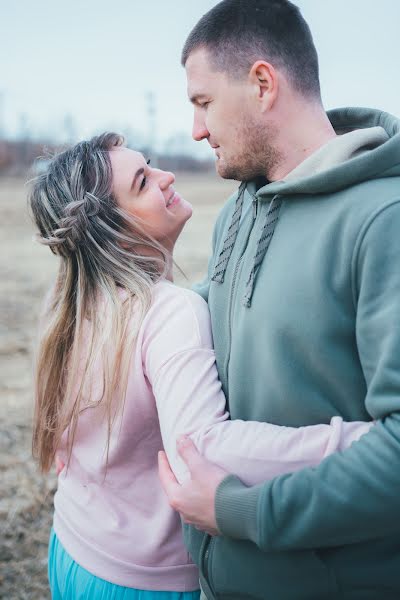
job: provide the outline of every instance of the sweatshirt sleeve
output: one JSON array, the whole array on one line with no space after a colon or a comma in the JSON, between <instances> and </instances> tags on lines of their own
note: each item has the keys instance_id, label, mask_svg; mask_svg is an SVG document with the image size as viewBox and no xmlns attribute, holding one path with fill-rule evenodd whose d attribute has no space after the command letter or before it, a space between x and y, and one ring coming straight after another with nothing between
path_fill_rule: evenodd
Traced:
<instances>
[{"instance_id":1,"label":"sweatshirt sleeve","mask_svg":"<svg viewBox=\"0 0 400 600\"><path fill-rule=\"evenodd\" d=\"M382 209L363 226L354 249L353 262L353 291L356 310L356 335L359 354L367 385L366 408L376 421L376 425L358 441L342 452L332 454L315 468L306 468L296 473L283 475L258 486L247 487L235 477L229 475L217 489L216 506L218 526L223 534L234 538L251 540L265 551L280 551L353 544L382 537L396 531L398 520L400 477L400 330L398 323L400 312L400 200Z\"/></svg>"},{"instance_id":2,"label":"sweatshirt sleeve","mask_svg":"<svg viewBox=\"0 0 400 600\"><path fill-rule=\"evenodd\" d=\"M344 423L341 417L333 417L331 423L297 428L279 426L267 423L236 420L231 422L225 408L226 402L218 376L212 344L210 319L207 304L196 294L169 286L168 293L158 298L149 315L143 351L143 360L146 375L152 386L156 402L163 442L172 468L181 483L188 475L187 468L176 452L176 440L180 434L189 435L199 450L206 458L239 477L248 485L271 479L279 474L296 471L305 467L319 464L324 457L349 445L370 429L372 423Z\"/></svg>"}]
</instances>

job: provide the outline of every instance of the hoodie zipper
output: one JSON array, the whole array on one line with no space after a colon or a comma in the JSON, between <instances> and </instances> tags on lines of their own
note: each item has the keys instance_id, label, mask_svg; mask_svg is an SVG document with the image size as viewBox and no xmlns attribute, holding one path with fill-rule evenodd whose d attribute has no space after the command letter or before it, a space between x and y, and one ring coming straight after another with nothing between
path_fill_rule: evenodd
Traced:
<instances>
[{"instance_id":1,"label":"hoodie zipper","mask_svg":"<svg viewBox=\"0 0 400 600\"><path fill-rule=\"evenodd\" d=\"M210 590L214 594L212 583L210 577L210 566L211 552L212 546L214 542L214 537L208 535L207 547L204 554L203 563L203 576Z\"/></svg>"},{"instance_id":2,"label":"hoodie zipper","mask_svg":"<svg viewBox=\"0 0 400 600\"><path fill-rule=\"evenodd\" d=\"M210 552L210 548L212 541L212 536L210 536L209 542L208 542L204 557L204 574L205 578L209 583L209 573L208 564Z\"/></svg>"},{"instance_id":3,"label":"hoodie zipper","mask_svg":"<svg viewBox=\"0 0 400 600\"><path fill-rule=\"evenodd\" d=\"M256 221L258 212L258 202L257 197L253 196L252 204L253 220L249 231L241 254L236 264L232 280L229 300L228 323L229 345L228 343L229 350L231 346L232 334L233 308L234 305L233 300L235 292L237 276L245 254L251 234L253 230L255 221ZM225 366L225 381L228 382L228 374L230 359L230 349ZM227 403L229 409L229 394L227 393ZM227 392L229 387L227 384Z\"/></svg>"}]
</instances>

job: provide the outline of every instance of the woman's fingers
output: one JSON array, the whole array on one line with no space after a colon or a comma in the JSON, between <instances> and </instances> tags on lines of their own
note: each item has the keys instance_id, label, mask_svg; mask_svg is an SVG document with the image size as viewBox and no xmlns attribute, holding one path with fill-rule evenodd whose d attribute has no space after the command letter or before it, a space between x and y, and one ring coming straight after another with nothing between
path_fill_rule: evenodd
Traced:
<instances>
[{"instance_id":1,"label":"woman's fingers","mask_svg":"<svg viewBox=\"0 0 400 600\"><path fill-rule=\"evenodd\" d=\"M65 466L65 465L58 455L56 454L55 458L55 462L56 472L57 476L58 476Z\"/></svg>"}]
</instances>

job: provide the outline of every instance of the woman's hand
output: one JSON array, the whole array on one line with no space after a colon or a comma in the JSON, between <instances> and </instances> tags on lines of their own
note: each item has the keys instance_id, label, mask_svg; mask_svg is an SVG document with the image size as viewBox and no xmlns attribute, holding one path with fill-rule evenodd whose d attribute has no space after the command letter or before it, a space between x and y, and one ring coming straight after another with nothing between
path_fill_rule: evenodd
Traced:
<instances>
[{"instance_id":1,"label":"woman's hand","mask_svg":"<svg viewBox=\"0 0 400 600\"><path fill-rule=\"evenodd\" d=\"M58 476L65 466L65 465L57 454L56 453L55 460L55 464L56 472L57 476Z\"/></svg>"}]
</instances>

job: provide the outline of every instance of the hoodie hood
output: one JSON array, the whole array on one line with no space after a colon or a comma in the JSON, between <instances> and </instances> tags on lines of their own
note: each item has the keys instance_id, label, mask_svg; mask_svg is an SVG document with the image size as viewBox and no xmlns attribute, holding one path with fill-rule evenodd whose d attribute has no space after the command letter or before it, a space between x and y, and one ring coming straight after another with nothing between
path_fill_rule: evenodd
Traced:
<instances>
[{"instance_id":1,"label":"hoodie hood","mask_svg":"<svg viewBox=\"0 0 400 600\"><path fill-rule=\"evenodd\" d=\"M373 109L363 108L343 108L332 110L327 112L328 117L337 134L341 135L357 130L379 127L386 133L386 140L382 139L382 143L372 148L366 147L354 157L315 174L299 178L268 183L256 192L261 201L264 196L282 195L333 193L367 180L400 175L400 120L388 113ZM253 182L249 182L248 189L254 190Z\"/></svg>"},{"instance_id":2,"label":"hoodie hood","mask_svg":"<svg viewBox=\"0 0 400 600\"><path fill-rule=\"evenodd\" d=\"M327 111L328 117L339 138L333 139L306 159L282 181L268 182L260 188L260 179L241 183L232 220L212 277L213 281L222 283L231 254L236 241L246 190L250 195L256 205L257 201L270 203L263 228L257 246L251 271L248 276L244 304L250 307L258 269L270 245L279 217L283 195L288 201L297 194L314 194L334 193L365 181L380 178L400 176L400 120L390 114L377 110L365 108L344 108Z\"/></svg>"}]
</instances>

